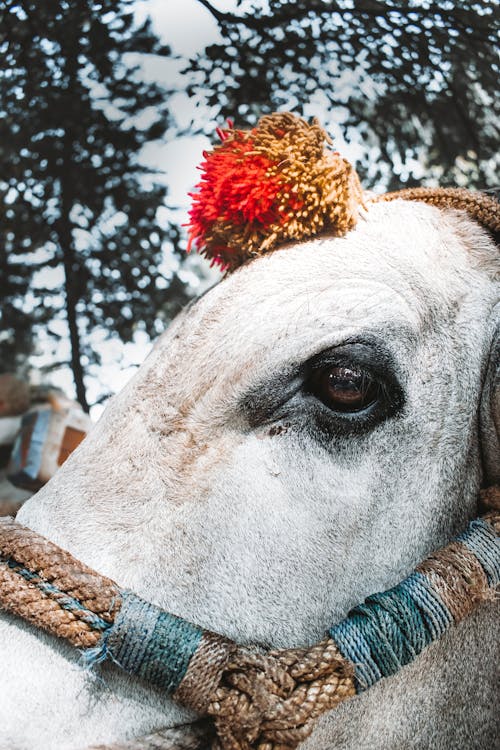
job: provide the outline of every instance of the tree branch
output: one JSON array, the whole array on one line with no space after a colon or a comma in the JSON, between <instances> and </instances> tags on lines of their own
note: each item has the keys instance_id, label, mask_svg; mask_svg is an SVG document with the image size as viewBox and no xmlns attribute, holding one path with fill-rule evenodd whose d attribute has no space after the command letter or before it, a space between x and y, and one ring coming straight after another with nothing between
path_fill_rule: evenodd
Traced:
<instances>
[{"instance_id":1,"label":"tree branch","mask_svg":"<svg viewBox=\"0 0 500 750\"><path fill-rule=\"evenodd\" d=\"M198 0L199 3L216 19L219 24L223 24L224 22L237 23L246 20L246 16L239 16L232 14L220 11L216 8L207 0Z\"/></svg>"}]
</instances>

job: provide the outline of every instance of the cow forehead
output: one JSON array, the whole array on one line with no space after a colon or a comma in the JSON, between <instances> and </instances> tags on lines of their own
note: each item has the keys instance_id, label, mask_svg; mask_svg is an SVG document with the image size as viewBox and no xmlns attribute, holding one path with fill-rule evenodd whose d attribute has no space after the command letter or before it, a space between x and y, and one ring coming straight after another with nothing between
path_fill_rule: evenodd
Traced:
<instances>
[{"instance_id":1,"label":"cow forehead","mask_svg":"<svg viewBox=\"0 0 500 750\"><path fill-rule=\"evenodd\" d=\"M361 327L377 328L397 324L416 332L440 317L445 319L471 289L482 294L479 287L491 285L486 275L472 267L466 244L439 210L428 206L403 201L374 205L353 231L343 238L323 236L312 241L288 246L251 262L224 280L191 309L183 333L184 341L196 347L215 346L219 355L230 355L232 349L242 352L253 343L257 347L273 346L276 340L284 337L295 340L298 346L304 345L308 338L328 335L328 326L355 331ZM471 286L471 276L477 279Z\"/></svg>"},{"instance_id":2,"label":"cow forehead","mask_svg":"<svg viewBox=\"0 0 500 750\"><path fill-rule=\"evenodd\" d=\"M254 286L253 295L261 287L263 294L276 294L288 287L291 297L302 290L313 291L331 287L344 278L369 278L405 292L411 297L423 293L431 301L433 297L450 298L461 291L460 285L464 274L472 273L478 242L488 245L489 241L479 228L465 217L452 213L446 214L434 207L407 201L396 201L392 203L373 204L361 218L356 228L341 238L325 235L303 243L291 244L249 264L233 276L238 292L244 296L246 287ZM492 254L487 249L485 255Z\"/></svg>"}]
</instances>

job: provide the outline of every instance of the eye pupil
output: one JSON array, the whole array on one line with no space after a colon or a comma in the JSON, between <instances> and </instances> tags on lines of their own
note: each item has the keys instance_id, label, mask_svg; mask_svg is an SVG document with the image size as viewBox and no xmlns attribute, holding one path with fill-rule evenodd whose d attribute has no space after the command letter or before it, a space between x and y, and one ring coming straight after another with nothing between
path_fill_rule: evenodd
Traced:
<instances>
[{"instance_id":1,"label":"eye pupil","mask_svg":"<svg viewBox=\"0 0 500 750\"><path fill-rule=\"evenodd\" d=\"M365 409L377 399L378 393L378 384L364 371L345 366L331 366L319 372L313 389L318 398L327 406L333 410L343 412L356 412Z\"/></svg>"}]
</instances>

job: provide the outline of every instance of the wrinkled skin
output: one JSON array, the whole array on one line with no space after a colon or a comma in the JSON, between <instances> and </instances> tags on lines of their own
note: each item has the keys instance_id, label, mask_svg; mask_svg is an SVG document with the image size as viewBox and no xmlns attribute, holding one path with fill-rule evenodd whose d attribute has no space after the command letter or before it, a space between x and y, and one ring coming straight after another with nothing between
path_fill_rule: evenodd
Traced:
<instances>
[{"instance_id":1,"label":"wrinkled skin","mask_svg":"<svg viewBox=\"0 0 500 750\"><path fill-rule=\"evenodd\" d=\"M394 585L431 551L445 543L476 515L477 491L495 465L495 438L492 348L498 324L498 252L486 234L464 216L401 201L375 205L345 239L324 238L281 250L247 265L220 283L178 317L130 384L111 403L98 425L50 483L24 506L17 520L46 535L116 581L177 614L238 640L287 647L312 643L366 595ZM305 747L310 749L491 748L495 741L495 605L487 605L402 671L323 718ZM128 738L191 718L190 714L146 687L105 667L102 681L80 667L76 652L4 615L0 619L0 746L17 750L72 750L94 743ZM382 385L373 414L339 415L319 400L310 375L338 360L339 355L376 375Z\"/></svg>"}]
</instances>

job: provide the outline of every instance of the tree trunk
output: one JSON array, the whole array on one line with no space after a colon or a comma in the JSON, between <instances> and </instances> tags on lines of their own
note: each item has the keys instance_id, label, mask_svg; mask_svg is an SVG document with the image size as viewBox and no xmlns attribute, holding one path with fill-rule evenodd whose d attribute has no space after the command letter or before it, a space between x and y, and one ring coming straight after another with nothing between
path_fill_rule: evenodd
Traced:
<instances>
[{"instance_id":1,"label":"tree trunk","mask_svg":"<svg viewBox=\"0 0 500 750\"><path fill-rule=\"evenodd\" d=\"M64 197L63 199L63 214L61 218L59 235L63 259L65 279L65 305L70 337L71 353L71 363L77 398L85 412L89 413L89 406L87 401L84 380L84 372L81 360L81 344L78 326L76 307L78 302L78 296L75 292L73 279L78 270L74 260L74 252L72 230L68 213L64 213Z\"/></svg>"},{"instance_id":2,"label":"tree trunk","mask_svg":"<svg viewBox=\"0 0 500 750\"><path fill-rule=\"evenodd\" d=\"M84 381L84 371L81 359L82 355L80 333L78 328L77 309L79 298L78 287L79 265L76 261L76 254L73 237L73 228L70 217L74 202L73 184L74 160L74 150L70 116L71 110L71 92L77 84L79 28L76 23L72 33L69 37L63 53L65 57L64 69L68 105L65 109L68 119L64 125L64 130L61 172L60 180L61 190L61 211L58 224L58 232L60 248L62 253L65 279L65 301L66 313L69 330L71 350L71 363L77 398L85 412L89 412Z\"/></svg>"}]
</instances>

